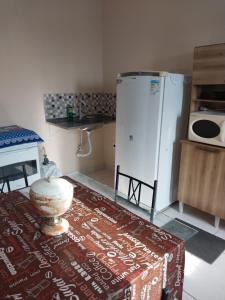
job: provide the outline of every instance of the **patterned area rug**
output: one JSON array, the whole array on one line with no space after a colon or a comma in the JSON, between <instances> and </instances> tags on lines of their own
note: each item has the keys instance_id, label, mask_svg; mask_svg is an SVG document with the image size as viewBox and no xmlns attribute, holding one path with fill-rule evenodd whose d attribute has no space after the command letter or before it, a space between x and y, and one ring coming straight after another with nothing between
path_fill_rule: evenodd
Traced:
<instances>
[{"instance_id":1,"label":"patterned area rug","mask_svg":"<svg viewBox=\"0 0 225 300\"><path fill-rule=\"evenodd\" d=\"M210 264L212 264L220 255L225 249L225 240L218 237L196 227L177 218L165 224L162 228L165 230L182 239L185 240L185 247L187 251L196 256L200 258Z\"/></svg>"}]
</instances>

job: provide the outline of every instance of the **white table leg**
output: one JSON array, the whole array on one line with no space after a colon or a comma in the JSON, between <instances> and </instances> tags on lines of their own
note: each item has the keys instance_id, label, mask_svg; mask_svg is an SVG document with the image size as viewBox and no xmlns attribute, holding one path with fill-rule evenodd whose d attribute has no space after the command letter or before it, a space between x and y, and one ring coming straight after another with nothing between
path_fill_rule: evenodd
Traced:
<instances>
[{"instance_id":1,"label":"white table leg","mask_svg":"<svg viewBox=\"0 0 225 300\"><path fill-rule=\"evenodd\" d=\"M217 228L219 228L220 218L216 216L215 215L214 226Z\"/></svg>"},{"instance_id":2,"label":"white table leg","mask_svg":"<svg viewBox=\"0 0 225 300\"><path fill-rule=\"evenodd\" d=\"M183 213L184 203L180 201L179 202L179 211L182 215Z\"/></svg>"}]
</instances>

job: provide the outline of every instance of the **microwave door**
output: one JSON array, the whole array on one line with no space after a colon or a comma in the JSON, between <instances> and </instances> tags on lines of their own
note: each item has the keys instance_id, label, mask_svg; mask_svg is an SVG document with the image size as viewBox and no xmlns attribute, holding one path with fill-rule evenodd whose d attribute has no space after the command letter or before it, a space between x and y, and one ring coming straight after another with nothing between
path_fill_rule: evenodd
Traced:
<instances>
[{"instance_id":1,"label":"microwave door","mask_svg":"<svg viewBox=\"0 0 225 300\"><path fill-rule=\"evenodd\" d=\"M220 127L220 131L221 129L220 134L220 140L224 145L225 143L225 121L221 122Z\"/></svg>"},{"instance_id":2,"label":"microwave door","mask_svg":"<svg viewBox=\"0 0 225 300\"><path fill-rule=\"evenodd\" d=\"M198 137L206 139L210 139L218 137L221 133L220 127L217 123L212 121L208 119L198 119L192 123L192 130L194 134Z\"/></svg>"}]
</instances>

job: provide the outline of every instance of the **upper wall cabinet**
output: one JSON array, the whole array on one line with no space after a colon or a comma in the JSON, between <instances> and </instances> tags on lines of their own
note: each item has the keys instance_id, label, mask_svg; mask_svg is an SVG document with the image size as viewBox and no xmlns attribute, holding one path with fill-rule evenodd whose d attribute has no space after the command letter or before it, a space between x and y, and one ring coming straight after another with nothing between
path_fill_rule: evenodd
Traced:
<instances>
[{"instance_id":1,"label":"upper wall cabinet","mask_svg":"<svg viewBox=\"0 0 225 300\"><path fill-rule=\"evenodd\" d=\"M200 85L225 84L225 43L221 44L213 45L196 47L194 50L194 54L193 75L193 85Z\"/></svg>"},{"instance_id":2,"label":"upper wall cabinet","mask_svg":"<svg viewBox=\"0 0 225 300\"><path fill-rule=\"evenodd\" d=\"M225 43L217 44L206 46L195 47L194 52L194 58L192 80L192 95L190 112L201 110L201 108L216 110L221 110L225 111Z\"/></svg>"}]
</instances>

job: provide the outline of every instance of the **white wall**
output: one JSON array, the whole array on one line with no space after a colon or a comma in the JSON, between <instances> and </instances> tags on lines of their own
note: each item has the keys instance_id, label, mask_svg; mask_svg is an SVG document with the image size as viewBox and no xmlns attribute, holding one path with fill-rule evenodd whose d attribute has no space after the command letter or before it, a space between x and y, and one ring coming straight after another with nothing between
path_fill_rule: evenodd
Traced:
<instances>
[{"instance_id":1,"label":"white wall","mask_svg":"<svg viewBox=\"0 0 225 300\"><path fill-rule=\"evenodd\" d=\"M102 0L0 0L0 125L17 124L35 130L44 139L50 159L55 160L64 173L79 169L85 170L103 167L103 145L102 130L97 130L94 134L94 154L90 159L76 160L75 153L79 136L76 130L68 131L47 125L44 118L43 103L43 94L47 93L87 91L102 91Z\"/></svg>"}]
</instances>

